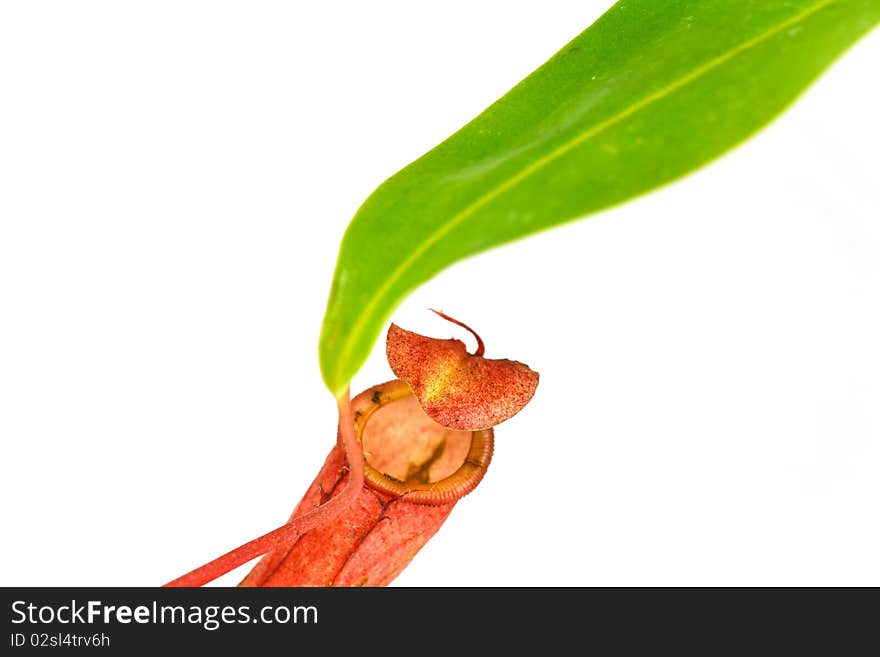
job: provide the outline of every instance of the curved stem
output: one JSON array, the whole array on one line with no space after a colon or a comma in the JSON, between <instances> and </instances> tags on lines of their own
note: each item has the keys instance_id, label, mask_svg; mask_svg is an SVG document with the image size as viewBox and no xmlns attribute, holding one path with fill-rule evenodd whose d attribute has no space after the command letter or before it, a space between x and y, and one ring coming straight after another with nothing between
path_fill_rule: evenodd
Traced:
<instances>
[{"instance_id":1,"label":"curved stem","mask_svg":"<svg viewBox=\"0 0 880 657\"><path fill-rule=\"evenodd\" d=\"M201 586L234 569L252 559L275 549L289 545L307 532L330 521L349 506L356 498L364 484L364 461L362 448L357 438L349 390L347 386L337 400L339 415L338 436L346 455L349 467L349 478L343 492L305 514L292 519L287 523L222 555L215 559L167 583L163 587L192 587Z\"/></svg>"},{"instance_id":2,"label":"curved stem","mask_svg":"<svg viewBox=\"0 0 880 657\"><path fill-rule=\"evenodd\" d=\"M449 316L443 312L432 308L428 309L442 318L467 330L476 339L477 345L476 351L472 354L473 356L482 357L485 351L483 342L481 338L472 328L460 321Z\"/></svg>"}]
</instances>

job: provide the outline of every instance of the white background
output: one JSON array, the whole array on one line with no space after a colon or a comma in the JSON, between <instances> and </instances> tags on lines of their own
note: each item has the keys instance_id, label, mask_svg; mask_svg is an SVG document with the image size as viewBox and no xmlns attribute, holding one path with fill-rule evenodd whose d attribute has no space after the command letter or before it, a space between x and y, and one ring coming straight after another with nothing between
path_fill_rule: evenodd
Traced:
<instances>
[{"instance_id":1,"label":"white background","mask_svg":"<svg viewBox=\"0 0 880 657\"><path fill-rule=\"evenodd\" d=\"M283 522L318 471L335 438L335 404L319 378L317 340L339 241L356 207L380 182L460 127L590 24L611 2L175 2L6 2L0 5L0 396L1 585L158 585ZM615 209L467 260L414 293L393 319L406 328L443 337L460 334L424 309L438 306L481 332L489 357L520 359L542 373L537 395L526 409L496 430L496 456L480 488L466 499L393 585L880 585L880 137L877 130L880 36L874 33L845 55L777 122L716 163L662 190ZM352 391L392 378L380 342ZM235 584L241 570L214 583Z\"/></svg>"}]
</instances>

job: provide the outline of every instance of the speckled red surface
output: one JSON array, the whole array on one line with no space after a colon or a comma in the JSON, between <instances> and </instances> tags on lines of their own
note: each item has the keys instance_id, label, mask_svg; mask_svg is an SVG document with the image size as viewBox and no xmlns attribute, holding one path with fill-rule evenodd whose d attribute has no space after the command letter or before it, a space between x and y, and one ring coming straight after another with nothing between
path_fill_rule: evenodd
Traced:
<instances>
[{"instance_id":1,"label":"speckled red surface","mask_svg":"<svg viewBox=\"0 0 880 657\"><path fill-rule=\"evenodd\" d=\"M389 364L397 377L409 383L426 413L443 426L463 430L478 430L493 427L515 415L530 401L538 385L539 375L523 363L505 359L493 360L469 354L461 341L454 339L445 340L427 337L406 330L392 324L389 329L386 341L386 352Z\"/></svg>"}]
</instances>

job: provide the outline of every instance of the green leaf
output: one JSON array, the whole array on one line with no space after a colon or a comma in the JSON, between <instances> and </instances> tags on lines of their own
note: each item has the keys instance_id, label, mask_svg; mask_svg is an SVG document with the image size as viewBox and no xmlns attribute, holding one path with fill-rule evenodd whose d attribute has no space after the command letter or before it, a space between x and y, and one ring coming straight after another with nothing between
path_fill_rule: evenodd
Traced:
<instances>
[{"instance_id":1,"label":"green leaf","mask_svg":"<svg viewBox=\"0 0 880 657\"><path fill-rule=\"evenodd\" d=\"M832 61L880 21L880 0L622 0L539 68L458 132L381 184L360 207L343 237L323 325L319 353L324 381L338 397L368 356L386 321L409 293L448 266L471 255L625 201L675 179L703 165L747 138L787 107Z\"/></svg>"}]
</instances>

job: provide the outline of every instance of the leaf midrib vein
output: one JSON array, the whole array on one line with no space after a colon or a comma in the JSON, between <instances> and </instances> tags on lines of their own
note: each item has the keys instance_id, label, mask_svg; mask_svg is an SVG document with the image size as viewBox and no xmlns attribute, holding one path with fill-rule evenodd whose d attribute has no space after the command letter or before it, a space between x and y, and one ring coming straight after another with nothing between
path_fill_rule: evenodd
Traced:
<instances>
[{"instance_id":1,"label":"leaf midrib vein","mask_svg":"<svg viewBox=\"0 0 880 657\"><path fill-rule=\"evenodd\" d=\"M476 199L457 213L419 245L409 256L393 269L365 307L359 313L343 344L337 363L344 363L350 354L357 336L375 307L407 270L432 247L472 214L531 175L585 142L646 107L666 97L741 53L752 48L837 1L833 0L821 0L768 30L755 36L687 73L570 139Z\"/></svg>"}]
</instances>

